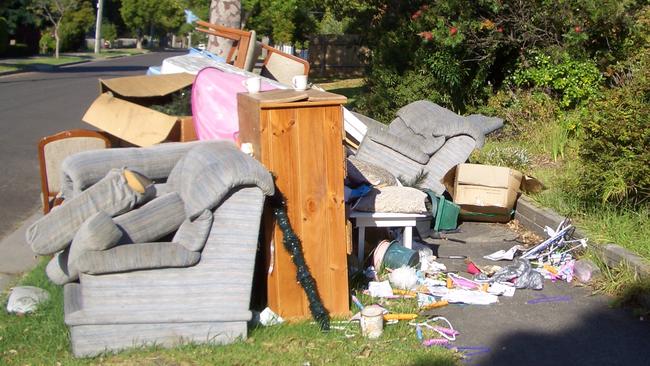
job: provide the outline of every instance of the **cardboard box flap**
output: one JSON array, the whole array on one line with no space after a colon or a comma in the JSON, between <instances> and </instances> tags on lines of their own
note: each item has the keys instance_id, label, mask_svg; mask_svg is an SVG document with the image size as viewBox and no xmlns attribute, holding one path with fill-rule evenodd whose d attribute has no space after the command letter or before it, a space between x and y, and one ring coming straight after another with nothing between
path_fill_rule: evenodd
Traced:
<instances>
[{"instance_id":1,"label":"cardboard box flap","mask_svg":"<svg viewBox=\"0 0 650 366\"><path fill-rule=\"evenodd\" d=\"M473 185L498 188L508 188L519 189L524 174L516 170L505 167L501 167L476 164L459 164L456 168L456 185Z\"/></svg>"},{"instance_id":2,"label":"cardboard box flap","mask_svg":"<svg viewBox=\"0 0 650 366\"><path fill-rule=\"evenodd\" d=\"M177 117L167 115L156 111L112 96L108 93L104 93L97 98L86 112L82 119L83 121L111 134L131 143L138 146L150 146L164 141L167 137L176 123Z\"/></svg>"},{"instance_id":3,"label":"cardboard box flap","mask_svg":"<svg viewBox=\"0 0 650 366\"><path fill-rule=\"evenodd\" d=\"M144 75L128 77L123 77L104 80L100 79L100 94L109 91L124 97L158 97L167 95L191 85L196 76L186 73L179 73L175 74L153 75Z\"/></svg>"}]
</instances>

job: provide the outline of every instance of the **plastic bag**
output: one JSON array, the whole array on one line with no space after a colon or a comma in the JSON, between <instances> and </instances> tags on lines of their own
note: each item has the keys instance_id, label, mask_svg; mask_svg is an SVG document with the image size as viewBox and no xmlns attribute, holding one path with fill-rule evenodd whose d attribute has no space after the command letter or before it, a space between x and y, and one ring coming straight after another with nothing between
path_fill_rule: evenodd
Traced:
<instances>
[{"instance_id":1,"label":"plastic bag","mask_svg":"<svg viewBox=\"0 0 650 366\"><path fill-rule=\"evenodd\" d=\"M49 299L49 293L46 291L37 287L29 286L20 286L12 289L11 293L10 293L7 305L7 312L12 313L24 314L27 313L32 312L42 303Z\"/></svg>"}]
</instances>

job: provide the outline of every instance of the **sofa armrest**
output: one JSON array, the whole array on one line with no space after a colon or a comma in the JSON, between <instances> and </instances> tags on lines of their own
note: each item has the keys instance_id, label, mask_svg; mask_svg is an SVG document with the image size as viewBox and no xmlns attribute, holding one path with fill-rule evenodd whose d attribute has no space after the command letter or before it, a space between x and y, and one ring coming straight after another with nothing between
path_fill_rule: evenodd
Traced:
<instances>
[{"instance_id":1,"label":"sofa armrest","mask_svg":"<svg viewBox=\"0 0 650 366\"><path fill-rule=\"evenodd\" d=\"M168 242L158 242L154 243L142 243L122 245L107 250L99 251L88 251L82 254L76 261L77 268L81 273L96 274L123 272L141 270L176 267L187 267L195 265L200 259L200 253L187 250L182 246L176 243Z\"/></svg>"},{"instance_id":2,"label":"sofa armrest","mask_svg":"<svg viewBox=\"0 0 650 366\"><path fill-rule=\"evenodd\" d=\"M183 143L166 143L144 148L118 148L83 152L67 157L62 164L61 191L64 198L72 198L101 179L112 169L126 167L142 174L155 181L165 180L172 169L176 164L190 149L198 144L205 144L210 142L195 141Z\"/></svg>"}]
</instances>

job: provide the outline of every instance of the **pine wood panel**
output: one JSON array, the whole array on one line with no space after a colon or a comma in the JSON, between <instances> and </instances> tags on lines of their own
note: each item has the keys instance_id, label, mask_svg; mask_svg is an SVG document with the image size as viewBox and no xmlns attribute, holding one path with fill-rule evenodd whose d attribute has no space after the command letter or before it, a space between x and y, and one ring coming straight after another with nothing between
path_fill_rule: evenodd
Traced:
<instances>
[{"instance_id":1,"label":"pine wood panel","mask_svg":"<svg viewBox=\"0 0 650 366\"><path fill-rule=\"evenodd\" d=\"M247 94L241 94L239 98L240 142L250 142L254 145L255 155L276 177L276 185L286 196L289 219L296 233L302 241L306 261L316 282L325 307L334 315L349 315L349 301L347 271L347 252L343 190L344 170L343 131L341 99L321 100L317 102L267 103ZM273 262L273 270L267 277L268 306L285 318L310 318L309 304L302 288L297 282L295 266L283 246L281 232L275 227L272 235L268 235L273 224L271 215L267 215L265 251L268 263ZM275 248L271 251L272 241Z\"/></svg>"}]
</instances>

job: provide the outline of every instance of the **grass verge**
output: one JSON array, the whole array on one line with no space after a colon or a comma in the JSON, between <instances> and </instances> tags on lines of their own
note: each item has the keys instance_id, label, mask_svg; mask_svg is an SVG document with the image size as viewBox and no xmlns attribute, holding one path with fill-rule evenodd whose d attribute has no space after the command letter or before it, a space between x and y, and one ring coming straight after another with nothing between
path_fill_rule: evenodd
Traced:
<instances>
[{"instance_id":1,"label":"grass verge","mask_svg":"<svg viewBox=\"0 0 650 366\"><path fill-rule=\"evenodd\" d=\"M108 354L89 359L76 359L71 356L68 331L63 321L62 288L49 282L44 273L45 261L21 280L21 284L36 286L46 289L52 298L32 314L22 317L0 312L0 364L5 365L225 365L350 365L456 365L459 358L448 350L440 348L424 348L418 342L412 327L405 323L387 326L380 340L370 341L360 336L357 323L339 322L333 324L343 328L324 333L319 331L317 326L308 322L256 328L250 330L248 339L225 346L203 345L184 345L169 349L154 347L135 349L116 354ZM3 308L7 301L3 298Z\"/></svg>"}]
</instances>

